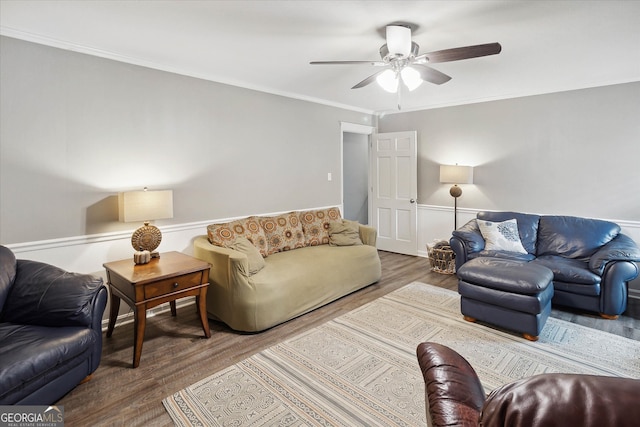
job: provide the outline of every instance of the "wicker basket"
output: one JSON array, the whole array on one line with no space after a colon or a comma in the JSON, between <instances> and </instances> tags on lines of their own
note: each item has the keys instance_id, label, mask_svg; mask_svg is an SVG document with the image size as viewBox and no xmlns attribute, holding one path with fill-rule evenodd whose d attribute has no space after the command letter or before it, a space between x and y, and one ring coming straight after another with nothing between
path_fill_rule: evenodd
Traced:
<instances>
[{"instance_id":1,"label":"wicker basket","mask_svg":"<svg viewBox=\"0 0 640 427\"><path fill-rule=\"evenodd\" d=\"M431 267L431 271L444 274L455 274L455 255L450 246L440 246L437 248L427 245L427 252Z\"/></svg>"}]
</instances>

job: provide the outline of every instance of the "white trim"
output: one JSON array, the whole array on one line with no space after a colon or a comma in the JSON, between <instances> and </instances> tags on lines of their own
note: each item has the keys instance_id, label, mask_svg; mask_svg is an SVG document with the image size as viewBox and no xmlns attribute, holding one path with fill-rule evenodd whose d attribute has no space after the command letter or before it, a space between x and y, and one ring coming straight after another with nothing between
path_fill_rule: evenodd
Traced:
<instances>
[{"instance_id":1,"label":"white trim","mask_svg":"<svg viewBox=\"0 0 640 427\"><path fill-rule=\"evenodd\" d=\"M341 121L341 133L347 132L352 133L365 134L369 135L373 134L377 129L373 126L365 125Z\"/></svg>"},{"instance_id":2,"label":"white trim","mask_svg":"<svg viewBox=\"0 0 640 427\"><path fill-rule=\"evenodd\" d=\"M97 243L121 240L128 240L135 229L96 234L65 237L46 240L6 244L5 246L10 249L16 254L28 252L75 246L80 245L88 245ZM162 226L158 227L163 234L177 233L195 230L200 230L200 234L206 234L206 228L209 224L228 222L247 217L248 215L242 215L238 216L206 220L202 221ZM315 210L331 208L337 205L329 205L331 206L314 207L294 210L300 212L310 210ZM291 211L280 211L258 214L254 216L273 216L283 214ZM341 208L341 204L336 207Z\"/></svg>"},{"instance_id":3,"label":"white trim","mask_svg":"<svg viewBox=\"0 0 640 427\"><path fill-rule=\"evenodd\" d=\"M559 88L537 92L508 93L471 99L445 101L431 105L423 105L404 109L400 111L393 109L375 110L363 108L290 92L277 90L267 87L210 74L195 72L174 66L159 63L74 43L20 30L5 26L0 26L0 35L61 49L131 64L219 83L285 97L372 115L379 117L391 114L397 114L487 102L550 94L637 82L636 78L616 79L605 82L589 83L567 89Z\"/></svg>"},{"instance_id":4,"label":"white trim","mask_svg":"<svg viewBox=\"0 0 640 427\"><path fill-rule=\"evenodd\" d=\"M539 92L532 92L510 93L481 97L471 99L459 100L461 99L445 101L429 105L425 105L412 107L403 107L402 110L393 109L377 110L375 114L380 118L387 115L398 114L451 107L474 104L497 101L530 97L534 96L547 95L580 90L591 89L622 84L633 83L639 82L636 77L621 79L615 79L603 82L583 84L579 86L570 88L560 88L550 89Z\"/></svg>"},{"instance_id":5,"label":"white trim","mask_svg":"<svg viewBox=\"0 0 640 427\"><path fill-rule=\"evenodd\" d=\"M128 324L133 323L135 319L134 311L129 307L129 311L123 314L119 314L116 319L115 328ZM146 319L148 319L160 314L170 311L170 305L166 304L162 304L151 309L147 310ZM176 309L178 309L195 303L195 297L185 297L175 301L176 305ZM109 320L108 317L102 319L101 326L102 332L107 332ZM105 314L109 314L109 308L105 309Z\"/></svg>"},{"instance_id":6,"label":"white trim","mask_svg":"<svg viewBox=\"0 0 640 427\"><path fill-rule=\"evenodd\" d=\"M175 66L159 63L87 46L23 31L0 25L0 35L48 46L130 64L190 77L261 92L314 103L357 112L374 115L374 110L362 108L318 98L285 91L276 90L272 88L253 84L245 81L241 81L206 73L199 73Z\"/></svg>"},{"instance_id":7,"label":"white trim","mask_svg":"<svg viewBox=\"0 0 640 427\"><path fill-rule=\"evenodd\" d=\"M86 235L68 237L37 241L10 244L4 245L9 248L16 254L27 252L52 249L80 245L84 245L125 239L129 239L134 229L123 231ZM216 221L213 220L209 221L203 221L190 223L171 225L158 227L163 234L182 231L186 231L204 227L215 222L223 222L227 220L220 220Z\"/></svg>"}]
</instances>

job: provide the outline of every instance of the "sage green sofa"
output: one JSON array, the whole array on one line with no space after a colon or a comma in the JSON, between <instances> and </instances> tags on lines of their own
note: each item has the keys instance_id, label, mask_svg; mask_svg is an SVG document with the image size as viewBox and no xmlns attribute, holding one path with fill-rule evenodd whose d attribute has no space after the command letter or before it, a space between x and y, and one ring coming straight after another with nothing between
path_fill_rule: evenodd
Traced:
<instances>
[{"instance_id":1,"label":"sage green sofa","mask_svg":"<svg viewBox=\"0 0 640 427\"><path fill-rule=\"evenodd\" d=\"M381 265L376 246L377 233L374 228L354 223L359 242L349 246L332 246L331 227L341 222L337 208L326 210L294 212L276 217L250 217L230 223L209 225L207 236L198 236L194 243L194 256L211 264L210 275L210 284L207 294L207 310L209 317L223 322L236 331L255 332L262 331L313 310L339 298L378 281L381 276ZM262 256L255 255L235 246L245 236Z\"/></svg>"}]
</instances>

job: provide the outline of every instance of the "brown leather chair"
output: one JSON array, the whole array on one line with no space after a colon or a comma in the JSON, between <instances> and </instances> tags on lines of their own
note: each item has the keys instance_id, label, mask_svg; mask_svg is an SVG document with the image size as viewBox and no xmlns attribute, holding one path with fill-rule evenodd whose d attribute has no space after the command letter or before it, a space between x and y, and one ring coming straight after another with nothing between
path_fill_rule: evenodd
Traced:
<instances>
[{"instance_id":1,"label":"brown leather chair","mask_svg":"<svg viewBox=\"0 0 640 427\"><path fill-rule=\"evenodd\" d=\"M417 349L418 361L424 377L428 426L538 427L561 426L600 427L634 427L640 425L640 380L624 378L571 374L541 374L510 383L493 390L486 400L483 388L473 367L459 354L450 348L436 343L426 342L420 344Z\"/></svg>"}]
</instances>

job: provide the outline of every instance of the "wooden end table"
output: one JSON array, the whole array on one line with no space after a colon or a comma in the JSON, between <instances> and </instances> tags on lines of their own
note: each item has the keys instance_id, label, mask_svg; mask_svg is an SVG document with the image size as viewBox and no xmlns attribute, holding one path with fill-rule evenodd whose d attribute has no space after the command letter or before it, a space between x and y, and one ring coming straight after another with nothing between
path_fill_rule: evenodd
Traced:
<instances>
[{"instance_id":1,"label":"wooden end table","mask_svg":"<svg viewBox=\"0 0 640 427\"><path fill-rule=\"evenodd\" d=\"M107 279L111 292L111 300L109 322L106 336L111 338L119 310L121 300L125 301L134 311L134 344L133 369L139 366L146 324L146 314L147 310L169 301L172 315L176 315L176 299L195 295L198 312L206 339L211 336L206 309L206 295L209 282L209 274L210 264L178 252L162 253L160 258L154 258L147 264L136 265L132 259L110 262L103 264L107 274Z\"/></svg>"}]
</instances>

